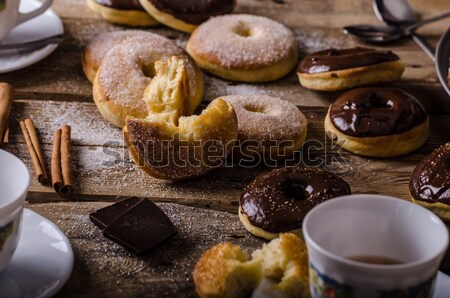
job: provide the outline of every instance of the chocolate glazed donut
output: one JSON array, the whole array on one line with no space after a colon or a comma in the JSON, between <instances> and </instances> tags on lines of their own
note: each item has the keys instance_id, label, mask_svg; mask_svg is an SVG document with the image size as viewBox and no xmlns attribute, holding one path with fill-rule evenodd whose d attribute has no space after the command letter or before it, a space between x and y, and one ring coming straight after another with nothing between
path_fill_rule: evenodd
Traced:
<instances>
[{"instance_id":1,"label":"chocolate glazed donut","mask_svg":"<svg viewBox=\"0 0 450 298\"><path fill-rule=\"evenodd\" d=\"M115 9L120 10L132 10L145 11L143 7L141 5L138 0L95 0L98 4Z\"/></svg>"},{"instance_id":2,"label":"chocolate glazed donut","mask_svg":"<svg viewBox=\"0 0 450 298\"><path fill-rule=\"evenodd\" d=\"M173 15L174 17L187 23L198 25L202 23L212 16L227 14L232 12L235 5L235 0L171 0L147 0L150 2L160 11Z\"/></svg>"},{"instance_id":3,"label":"chocolate glazed donut","mask_svg":"<svg viewBox=\"0 0 450 298\"><path fill-rule=\"evenodd\" d=\"M384 51L371 49L367 48L357 47L355 48L339 50L335 49L330 49L317 52L307 56L299 63L297 71L301 73L318 73L332 71L371 65L391 61L396 61L401 59L391 51Z\"/></svg>"},{"instance_id":4,"label":"chocolate glazed donut","mask_svg":"<svg viewBox=\"0 0 450 298\"><path fill-rule=\"evenodd\" d=\"M375 157L390 157L402 155L412 152L424 144L428 136L429 119L422 105L411 95L397 89L368 87L355 89L342 94L335 102L331 104L325 119L325 130L328 136L345 149L359 155Z\"/></svg>"},{"instance_id":5,"label":"chocolate glazed donut","mask_svg":"<svg viewBox=\"0 0 450 298\"><path fill-rule=\"evenodd\" d=\"M236 0L139 0L144 9L158 21L163 24L174 29L190 33L199 25L213 16L228 14L232 12L236 4Z\"/></svg>"},{"instance_id":6,"label":"chocolate glazed donut","mask_svg":"<svg viewBox=\"0 0 450 298\"><path fill-rule=\"evenodd\" d=\"M397 55L390 51L386 51L366 48L356 47L357 48L344 49L340 50L334 49L330 49L314 53L307 56L299 63L297 70L297 74L302 85L309 89L325 91L336 91L362 85L376 84L396 80L400 78L405 68L404 64Z\"/></svg>"},{"instance_id":7,"label":"chocolate glazed donut","mask_svg":"<svg viewBox=\"0 0 450 298\"><path fill-rule=\"evenodd\" d=\"M150 26L158 24L156 20L145 11L144 7L140 4L139 0L87 0L87 3L90 8L97 13L104 19L109 22L117 24L125 25L135 27L143 27Z\"/></svg>"},{"instance_id":8,"label":"chocolate glazed donut","mask_svg":"<svg viewBox=\"0 0 450 298\"><path fill-rule=\"evenodd\" d=\"M338 196L346 195L351 193L349 185L342 179L329 172L316 168L282 168L258 175L254 181L246 187L240 198L240 216L244 216L252 227L263 230L263 234L254 233L255 229L249 229L245 222L243 222L247 229L252 233L258 236L268 239L276 237L277 233L286 232L296 230L301 228L303 219L306 215L308 211L318 204L322 202Z\"/></svg>"},{"instance_id":9,"label":"chocolate glazed donut","mask_svg":"<svg viewBox=\"0 0 450 298\"><path fill-rule=\"evenodd\" d=\"M418 164L411 175L409 187L410 193L413 201L430 209L438 215L446 220L450 220L450 141L435 150Z\"/></svg>"},{"instance_id":10,"label":"chocolate glazed donut","mask_svg":"<svg viewBox=\"0 0 450 298\"><path fill-rule=\"evenodd\" d=\"M361 88L349 91L338 98L330 107L330 117L333 125L343 133L356 137L370 137L396 134L405 132L422 123L428 118L422 106L412 97L408 94L396 89L378 88Z\"/></svg>"}]
</instances>

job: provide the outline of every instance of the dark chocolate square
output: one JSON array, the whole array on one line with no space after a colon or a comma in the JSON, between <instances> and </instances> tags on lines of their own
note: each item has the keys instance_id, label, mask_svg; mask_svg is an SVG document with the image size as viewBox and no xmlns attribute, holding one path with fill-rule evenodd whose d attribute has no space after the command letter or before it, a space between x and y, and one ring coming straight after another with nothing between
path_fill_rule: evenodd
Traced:
<instances>
[{"instance_id":1,"label":"dark chocolate square","mask_svg":"<svg viewBox=\"0 0 450 298\"><path fill-rule=\"evenodd\" d=\"M156 246L162 242L175 235L177 231L175 227L171 221L161 209L152 202L144 198L125 212L108 225L103 232L103 235L135 253L140 254Z\"/></svg>"},{"instance_id":2,"label":"dark chocolate square","mask_svg":"<svg viewBox=\"0 0 450 298\"><path fill-rule=\"evenodd\" d=\"M142 199L135 197L130 197L132 198L125 199L112 205L106 207L98 210L90 214L89 215L91 221L99 228L103 230L111 223L122 214L130 208L140 202Z\"/></svg>"}]
</instances>

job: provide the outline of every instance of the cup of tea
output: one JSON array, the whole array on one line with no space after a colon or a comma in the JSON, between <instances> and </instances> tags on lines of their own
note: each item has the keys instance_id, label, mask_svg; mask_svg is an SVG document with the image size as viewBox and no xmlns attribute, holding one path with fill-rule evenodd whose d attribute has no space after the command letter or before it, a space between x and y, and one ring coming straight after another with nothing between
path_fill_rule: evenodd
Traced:
<instances>
[{"instance_id":1,"label":"cup of tea","mask_svg":"<svg viewBox=\"0 0 450 298\"><path fill-rule=\"evenodd\" d=\"M45 0L40 7L30 12L26 13L20 13L19 8L20 0L0 0L0 41L14 28L19 25L33 18L38 16L46 11L52 4L53 0Z\"/></svg>"},{"instance_id":2,"label":"cup of tea","mask_svg":"<svg viewBox=\"0 0 450 298\"><path fill-rule=\"evenodd\" d=\"M0 150L0 271L6 267L10 261L16 249L19 238L21 221L24 201L27 195L30 179L30 175L27 168L23 162L14 155L3 150Z\"/></svg>"},{"instance_id":3,"label":"cup of tea","mask_svg":"<svg viewBox=\"0 0 450 298\"><path fill-rule=\"evenodd\" d=\"M310 288L312 297L362 297L366 298L377 297L431 297L439 265L447 248L449 240L448 230L445 225L435 214L420 206L401 199L380 195L362 194L338 197L318 205L307 214L303 223L303 231L308 250Z\"/></svg>"}]
</instances>

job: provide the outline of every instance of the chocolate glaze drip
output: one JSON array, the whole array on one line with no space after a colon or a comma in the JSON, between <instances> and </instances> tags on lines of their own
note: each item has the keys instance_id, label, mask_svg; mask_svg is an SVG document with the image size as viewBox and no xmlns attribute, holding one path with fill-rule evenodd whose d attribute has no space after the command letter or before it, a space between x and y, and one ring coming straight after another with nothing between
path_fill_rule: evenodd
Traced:
<instances>
[{"instance_id":1,"label":"chocolate glaze drip","mask_svg":"<svg viewBox=\"0 0 450 298\"><path fill-rule=\"evenodd\" d=\"M307 56L300 62L297 71L301 73L311 73L309 74L326 72L336 70L340 70L371 65L391 61L399 60L399 57L391 51L384 51L359 47L340 50L334 49L330 49L314 53Z\"/></svg>"},{"instance_id":2,"label":"chocolate glaze drip","mask_svg":"<svg viewBox=\"0 0 450 298\"><path fill-rule=\"evenodd\" d=\"M349 185L342 179L326 171L315 168L282 168L258 175L254 181L246 187L240 198L240 204L242 211L247 217L251 224L264 230L274 233L285 232L301 228L303 220L309 210L318 204L331 198L351 193Z\"/></svg>"},{"instance_id":3,"label":"chocolate glaze drip","mask_svg":"<svg viewBox=\"0 0 450 298\"><path fill-rule=\"evenodd\" d=\"M426 157L417 165L412 174L410 180L409 189L412 197L415 199L432 203L439 202L450 205L450 142L441 146Z\"/></svg>"},{"instance_id":4,"label":"chocolate glaze drip","mask_svg":"<svg viewBox=\"0 0 450 298\"><path fill-rule=\"evenodd\" d=\"M138 0L94 0L99 4L113 9L124 10L132 10L145 11Z\"/></svg>"},{"instance_id":5,"label":"chocolate glaze drip","mask_svg":"<svg viewBox=\"0 0 450 298\"><path fill-rule=\"evenodd\" d=\"M197 25L202 23L212 16L227 14L233 11L236 0L149 0L159 11L173 15L177 19L181 20L187 23Z\"/></svg>"},{"instance_id":6,"label":"chocolate glaze drip","mask_svg":"<svg viewBox=\"0 0 450 298\"><path fill-rule=\"evenodd\" d=\"M336 128L347 135L358 137L369 137L382 136L396 134L405 132L422 123L427 119L427 115L423 108L417 100L408 94L396 89L369 87L371 88L359 88L348 91L341 95L330 107L330 117L331 121Z\"/></svg>"}]
</instances>

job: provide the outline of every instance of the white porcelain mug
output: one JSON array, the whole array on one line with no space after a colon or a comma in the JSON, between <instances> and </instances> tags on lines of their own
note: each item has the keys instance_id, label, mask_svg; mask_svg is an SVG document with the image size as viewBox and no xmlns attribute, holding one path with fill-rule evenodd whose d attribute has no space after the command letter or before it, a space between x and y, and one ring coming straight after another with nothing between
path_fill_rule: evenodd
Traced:
<instances>
[{"instance_id":1,"label":"white porcelain mug","mask_svg":"<svg viewBox=\"0 0 450 298\"><path fill-rule=\"evenodd\" d=\"M445 225L435 214L420 206L404 200L385 196L367 194L338 197L318 205L307 214L303 223L303 230L308 250L310 270L310 286L312 297L334 297L338 298L357 297L371 298L380 297L431 297L439 265L447 248L449 240L448 230Z\"/></svg>"},{"instance_id":2,"label":"white porcelain mug","mask_svg":"<svg viewBox=\"0 0 450 298\"><path fill-rule=\"evenodd\" d=\"M23 206L28 190L30 179L29 171L22 161L12 154L0 149L0 271L6 267L10 261L16 249L20 234L20 224L22 216Z\"/></svg>"},{"instance_id":3,"label":"white porcelain mug","mask_svg":"<svg viewBox=\"0 0 450 298\"><path fill-rule=\"evenodd\" d=\"M38 8L30 12L26 13L20 13L19 8L20 0L0 0L0 41L15 27L33 18L38 16L46 11L52 4L53 0L45 0L42 5Z\"/></svg>"}]
</instances>

